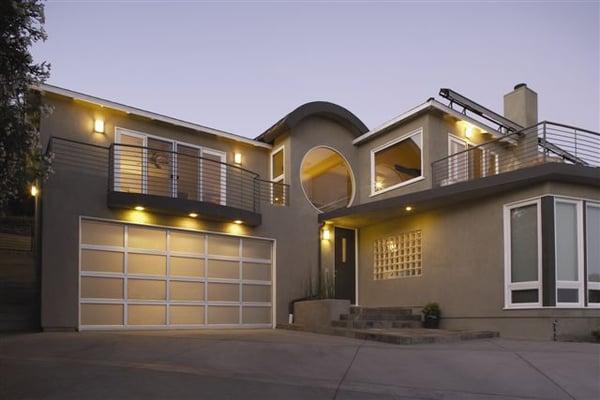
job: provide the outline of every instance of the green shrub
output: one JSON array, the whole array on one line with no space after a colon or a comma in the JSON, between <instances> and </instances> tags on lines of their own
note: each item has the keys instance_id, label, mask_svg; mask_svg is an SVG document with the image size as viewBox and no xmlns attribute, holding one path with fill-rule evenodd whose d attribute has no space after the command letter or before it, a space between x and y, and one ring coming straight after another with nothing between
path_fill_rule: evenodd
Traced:
<instances>
[{"instance_id":1,"label":"green shrub","mask_svg":"<svg viewBox=\"0 0 600 400\"><path fill-rule=\"evenodd\" d=\"M423 314L425 318L430 317L434 317L439 319L441 315L441 310L438 304L434 302L430 302L432 303L428 303L423 307L422 314Z\"/></svg>"},{"instance_id":2,"label":"green shrub","mask_svg":"<svg viewBox=\"0 0 600 400\"><path fill-rule=\"evenodd\" d=\"M591 334L594 339L596 342L600 342L600 329L595 329L597 330L592 330Z\"/></svg>"}]
</instances>

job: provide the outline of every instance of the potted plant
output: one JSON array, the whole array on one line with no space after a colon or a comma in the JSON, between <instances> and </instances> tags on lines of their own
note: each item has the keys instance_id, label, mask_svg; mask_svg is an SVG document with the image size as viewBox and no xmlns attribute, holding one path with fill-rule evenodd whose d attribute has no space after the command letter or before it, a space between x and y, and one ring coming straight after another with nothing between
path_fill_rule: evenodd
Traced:
<instances>
[{"instance_id":1,"label":"potted plant","mask_svg":"<svg viewBox=\"0 0 600 400\"><path fill-rule=\"evenodd\" d=\"M439 328L439 325L441 316L441 312L440 308L438 304L434 302L425 305L422 311L423 317L423 327L429 329L435 329Z\"/></svg>"}]
</instances>

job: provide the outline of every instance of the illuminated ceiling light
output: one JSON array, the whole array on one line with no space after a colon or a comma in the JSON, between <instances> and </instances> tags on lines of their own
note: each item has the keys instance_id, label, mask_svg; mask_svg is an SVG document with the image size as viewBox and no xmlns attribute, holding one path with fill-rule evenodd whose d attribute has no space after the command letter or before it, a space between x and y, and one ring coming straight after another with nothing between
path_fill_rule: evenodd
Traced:
<instances>
[{"instance_id":1,"label":"illuminated ceiling light","mask_svg":"<svg viewBox=\"0 0 600 400\"><path fill-rule=\"evenodd\" d=\"M241 220L234 220L233 223L238 224L238 225L243 223L243 221Z\"/></svg>"},{"instance_id":2,"label":"illuminated ceiling light","mask_svg":"<svg viewBox=\"0 0 600 400\"><path fill-rule=\"evenodd\" d=\"M30 192L31 196L35 197L37 196L39 192L37 187L34 185L32 185L30 189Z\"/></svg>"},{"instance_id":3,"label":"illuminated ceiling light","mask_svg":"<svg viewBox=\"0 0 600 400\"><path fill-rule=\"evenodd\" d=\"M328 228L324 228L322 231L322 239L325 240L330 240L331 236L330 230Z\"/></svg>"},{"instance_id":4,"label":"illuminated ceiling light","mask_svg":"<svg viewBox=\"0 0 600 400\"><path fill-rule=\"evenodd\" d=\"M241 165L242 161L242 154L240 153L235 153L234 156L234 163L240 165Z\"/></svg>"},{"instance_id":5,"label":"illuminated ceiling light","mask_svg":"<svg viewBox=\"0 0 600 400\"><path fill-rule=\"evenodd\" d=\"M405 210L409 212L413 210L413 207L411 206L407 206L406 205Z\"/></svg>"},{"instance_id":6,"label":"illuminated ceiling light","mask_svg":"<svg viewBox=\"0 0 600 400\"><path fill-rule=\"evenodd\" d=\"M375 188L378 190L383 189L383 182L379 180L375 182Z\"/></svg>"},{"instance_id":7,"label":"illuminated ceiling light","mask_svg":"<svg viewBox=\"0 0 600 400\"><path fill-rule=\"evenodd\" d=\"M464 133L466 138L472 138L472 137L474 133L473 128L471 126L467 126Z\"/></svg>"},{"instance_id":8,"label":"illuminated ceiling light","mask_svg":"<svg viewBox=\"0 0 600 400\"><path fill-rule=\"evenodd\" d=\"M133 208L137 211L144 211L145 208L142 206L136 206Z\"/></svg>"},{"instance_id":9,"label":"illuminated ceiling light","mask_svg":"<svg viewBox=\"0 0 600 400\"><path fill-rule=\"evenodd\" d=\"M196 213L192 213L194 212L190 213L189 214L188 213L189 217L195 218L199 215Z\"/></svg>"},{"instance_id":10,"label":"illuminated ceiling light","mask_svg":"<svg viewBox=\"0 0 600 400\"><path fill-rule=\"evenodd\" d=\"M97 133L105 133L105 127L104 120L102 119L95 119L94 122L94 132Z\"/></svg>"}]
</instances>

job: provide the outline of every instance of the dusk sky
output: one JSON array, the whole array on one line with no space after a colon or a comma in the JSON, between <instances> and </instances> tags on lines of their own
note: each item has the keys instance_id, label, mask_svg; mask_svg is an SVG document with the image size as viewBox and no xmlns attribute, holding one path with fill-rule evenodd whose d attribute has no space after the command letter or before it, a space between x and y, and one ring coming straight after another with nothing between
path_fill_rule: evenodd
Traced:
<instances>
[{"instance_id":1,"label":"dusk sky","mask_svg":"<svg viewBox=\"0 0 600 400\"><path fill-rule=\"evenodd\" d=\"M47 60L53 65L48 83L178 118L250 137L256 136L294 108L308 101L327 100L346 107L372 128L438 94L440 88L449 87L501 113L503 96L517 83L524 82L539 94L539 118L600 131L600 9L598 1L542 2L325 2L293 2L111 1L101 2L53 1L46 2L46 29L49 39L33 48L36 61Z\"/></svg>"}]
</instances>

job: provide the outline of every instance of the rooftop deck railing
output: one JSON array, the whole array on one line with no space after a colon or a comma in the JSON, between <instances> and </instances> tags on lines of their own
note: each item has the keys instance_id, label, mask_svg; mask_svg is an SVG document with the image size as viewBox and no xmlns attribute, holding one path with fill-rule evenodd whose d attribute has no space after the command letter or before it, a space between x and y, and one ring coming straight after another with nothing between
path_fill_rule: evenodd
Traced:
<instances>
[{"instance_id":1,"label":"rooftop deck railing","mask_svg":"<svg viewBox=\"0 0 600 400\"><path fill-rule=\"evenodd\" d=\"M258 174L236 165L225 163L210 155L200 156L187 146L182 151L176 152L170 150L114 143L107 147L90 144L57 137L52 137L47 150L54 153L53 169L64 167L80 169L82 172L107 174L109 191L144 194L218 204L255 212L260 212L260 202L265 202L278 205L288 205L289 193L288 185L261 179Z\"/></svg>"},{"instance_id":2,"label":"rooftop deck railing","mask_svg":"<svg viewBox=\"0 0 600 400\"><path fill-rule=\"evenodd\" d=\"M535 165L554 162L582 165L592 167L600 167L600 134L595 132L566 125L545 121L528 128L476 146L470 146L466 150L447 156L432 163L432 178L434 187L443 186L517 170Z\"/></svg>"}]
</instances>

